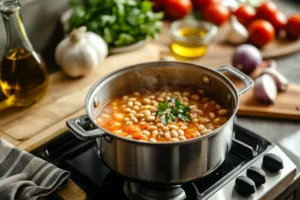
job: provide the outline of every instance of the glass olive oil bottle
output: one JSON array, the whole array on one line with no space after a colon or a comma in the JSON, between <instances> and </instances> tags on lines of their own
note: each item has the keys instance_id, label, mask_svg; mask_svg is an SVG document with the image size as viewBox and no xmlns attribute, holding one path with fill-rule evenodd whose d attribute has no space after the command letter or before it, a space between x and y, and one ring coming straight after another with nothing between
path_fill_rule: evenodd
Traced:
<instances>
[{"instance_id":1,"label":"glass olive oil bottle","mask_svg":"<svg viewBox=\"0 0 300 200\"><path fill-rule=\"evenodd\" d=\"M29 106L40 100L46 92L48 85L48 72L45 63L40 55L34 50L32 45L27 36L20 14L20 5L18 0L5 0L0 3L0 9L5 26L7 35L6 47L3 59L0 63L0 84L2 91L7 98L5 103L9 106Z\"/></svg>"}]
</instances>

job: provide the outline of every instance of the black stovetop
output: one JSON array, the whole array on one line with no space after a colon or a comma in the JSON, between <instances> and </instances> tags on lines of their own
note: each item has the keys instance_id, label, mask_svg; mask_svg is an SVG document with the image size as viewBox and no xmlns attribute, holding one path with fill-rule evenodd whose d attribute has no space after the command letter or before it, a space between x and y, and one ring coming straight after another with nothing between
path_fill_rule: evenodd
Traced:
<instances>
[{"instance_id":1,"label":"black stovetop","mask_svg":"<svg viewBox=\"0 0 300 200\"><path fill-rule=\"evenodd\" d=\"M125 182L124 178L110 171L97 156L92 141L81 141L74 137L69 131L51 141L32 153L54 164L71 172L71 179L79 185L87 194L90 200L99 199L103 200L110 199L126 200L127 198L123 191L123 187ZM212 194L212 190L216 190L228 181L232 179L238 171L247 166L250 161L258 156L272 146L272 144L263 138L237 125L234 126L235 134L231 149L225 160L220 167L210 174L192 183L189 183L182 185L188 199L192 200L199 199Z\"/></svg>"}]
</instances>

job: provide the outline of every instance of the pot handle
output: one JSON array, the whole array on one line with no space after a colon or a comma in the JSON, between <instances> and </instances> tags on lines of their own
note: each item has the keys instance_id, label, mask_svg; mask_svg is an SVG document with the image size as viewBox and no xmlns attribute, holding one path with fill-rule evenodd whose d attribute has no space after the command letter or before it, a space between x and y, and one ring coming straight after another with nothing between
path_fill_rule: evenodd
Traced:
<instances>
[{"instance_id":1,"label":"pot handle","mask_svg":"<svg viewBox=\"0 0 300 200\"><path fill-rule=\"evenodd\" d=\"M243 88L237 89L237 92L239 96L246 92L250 89L253 88L254 84L253 80L248 76L239 70L233 67L226 65L216 68L216 71L222 73L227 72L233 75L243 81L245 85Z\"/></svg>"},{"instance_id":2,"label":"pot handle","mask_svg":"<svg viewBox=\"0 0 300 200\"><path fill-rule=\"evenodd\" d=\"M66 124L68 128L78 139L83 140L104 136L104 135L106 133L99 129L96 129L87 131L82 127L86 127L89 126L91 122L88 116L87 115L83 115L83 116L76 117L68 120L67 119Z\"/></svg>"}]
</instances>

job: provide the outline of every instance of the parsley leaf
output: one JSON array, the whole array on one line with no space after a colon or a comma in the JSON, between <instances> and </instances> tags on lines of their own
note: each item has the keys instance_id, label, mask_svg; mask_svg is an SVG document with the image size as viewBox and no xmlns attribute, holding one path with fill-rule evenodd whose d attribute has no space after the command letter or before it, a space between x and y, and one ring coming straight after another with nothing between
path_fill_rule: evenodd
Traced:
<instances>
[{"instance_id":1,"label":"parsley leaf","mask_svg":"<svg viewBox=\"0 0 300 200\"><path fill-rule=\"evenodd\" d=\"M187 106L183 106L180 101L173 97L170 98L169 102L174 104L174 106L173 107L169 107L168 103L166 101L162 101L159 105L159 107L157 111L155 116L159 116L161 120L161 122L165 125L169 122L173 122L177 119L179 119L183 121L191 121L191 115L190 117L189 112L191 109L189 108L190 104Z\"/></svg>"}]
</instances>

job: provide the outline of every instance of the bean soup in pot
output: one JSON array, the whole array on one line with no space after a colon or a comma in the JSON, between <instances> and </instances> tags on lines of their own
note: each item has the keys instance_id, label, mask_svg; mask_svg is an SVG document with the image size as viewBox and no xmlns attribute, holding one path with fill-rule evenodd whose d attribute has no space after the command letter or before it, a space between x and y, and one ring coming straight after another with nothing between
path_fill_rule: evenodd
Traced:
<instances>
[{"instance_id":1,"label":"bean soup in pot","mask_svg":"<svg viewBox=\"0 0 300 200\"><path fill-rule=\"evenodd\" d=\"M209 133L226 123L230 115L228 109L224 108L217 102L206 95L204 90L195 86L173 85L166 85L162 86L157 86L153 88L140 88L132 92L111 99L100 111L97 117L97 124L107 130L117 135L137 140L153 142L170 142L183 141L204 135Z\"/></svg>"}]
</instances>

